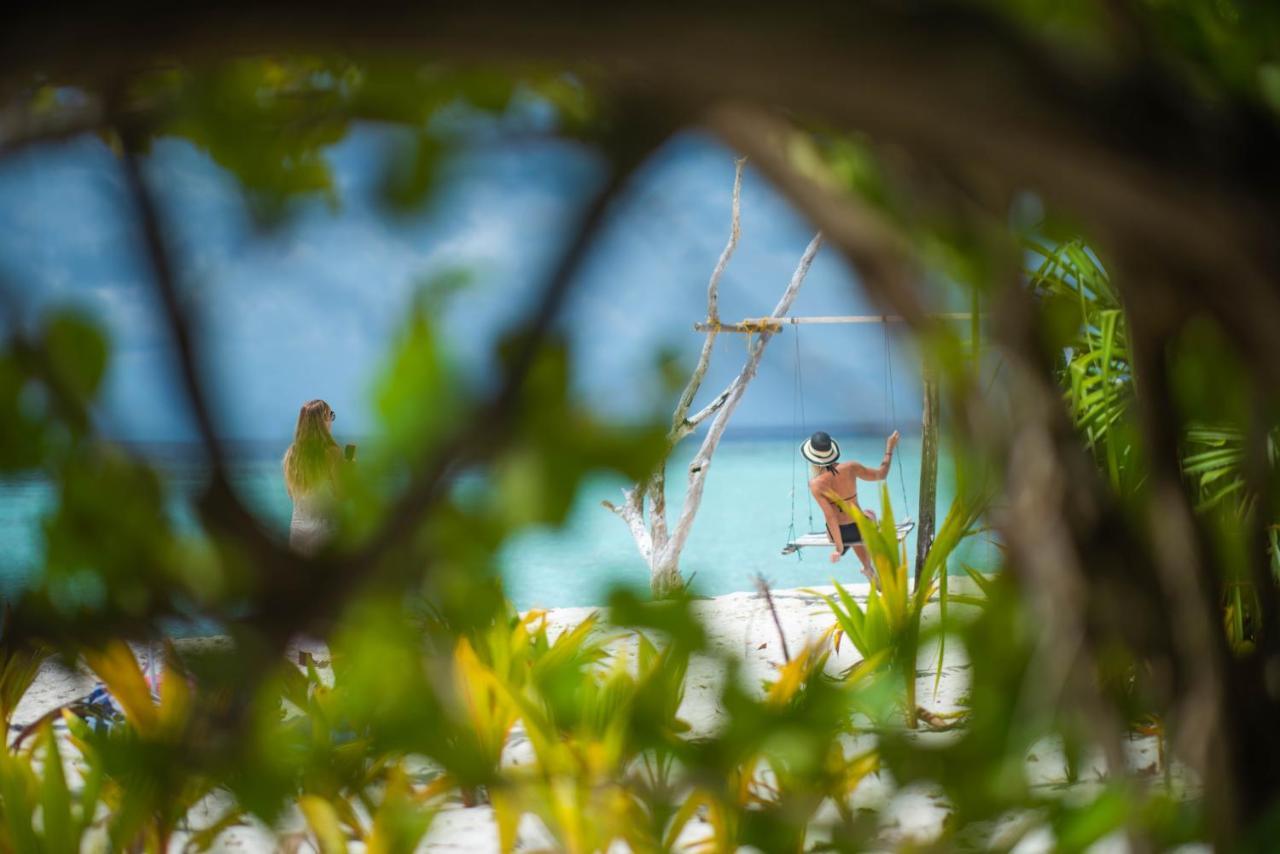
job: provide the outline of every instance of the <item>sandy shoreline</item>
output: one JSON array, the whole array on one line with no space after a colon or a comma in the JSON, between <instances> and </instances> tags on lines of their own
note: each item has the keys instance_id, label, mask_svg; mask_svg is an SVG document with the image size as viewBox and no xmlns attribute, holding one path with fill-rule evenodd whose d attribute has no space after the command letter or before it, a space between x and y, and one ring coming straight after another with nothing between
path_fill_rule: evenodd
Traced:
<instances>
[{"instance_id":1,"label":"sandy shoreline","mask_svg":"<svg viewBox=\"0 0 1280 854\"><path fill-rule=\"evenodd\" d=\"M741 660L743 684L756 691L784 660L778 633L763 597L754 592L728 594L695 603L693 608L705 624L711 651ZM940 833L948 809L937 793L897 788L886 771L864 780L853 796L855 806L874 808L881 814L881 841L890 848L909 841L928 842ZM497 835L490 808L448 804L437 814L422 851L498 852ZM939 715L960 710L968 690L970 665L960 644L948 644L936 695L934 685L937 650L931 643L920 651L917 685L918 705ZM693 736L713 734L724 718L717 700L723 673L715 657L702 655L691 661L680 716L691 725ZM787 645L793 654L822 636L834 621L824 601L808 589L785 589L772 592ZM27 725L56 707L86 695L94 685L93 677L47 663L18 707L13 724ZM1054 744L1040 744L1027 756L1026 771L1031 784L1084 794L1096 787L1102 774L1100 766L1081 776L1085 781L1066 788L1066 768L1059 749ZM213 851L277 851L276 838L268 828L245 824L223 833ZM574 626L600 608L577 607L547 610L547 622L553 635ZM1151 738L1129 741L1131 768L1146 768L1156 761L1156 744ZM530 747L517 726L507 746L504 763L523 763L531 758ZM542 848L551 842L534 819L527 817L521 828L521 847ZM828 673L840 672L859 659L851 644L846 643L828 660ZM175 642L180 652L229 642L223 637L181 639ZM1051 850L1052 840L1032 837L1024 838L1017 851ZM295 644L290 656L304 650L327 662L328 655L323 643ZM191 817L197 822L213 821L221 810L213 799ZM682 842L694 842L708 830L696 820L682 833ZM918 738L942 740L957 737L954 732L922 732ZM275 830L286 834L300 830L302 822L296 819ZM926 627L938 620L936 602L924 614ZM948 619L963 619L966 606L952 605ZM847 588L861 601L867 595L867 584ZM1119 849L1105 843L1097 850L1124 850L1123 840L1111 840ZM952 579L953 587L968 589L969 579ZM822 812L815 821L815 838L821 837ZM1179 780L1185 792L1195 788L1189 781ZM1010 834L1016 830L1017 817L1010 817ZM831 593L832 588L817 587L812 590ZM181 834L172 851L185 842Z\"/></svg>"}]
</instances>

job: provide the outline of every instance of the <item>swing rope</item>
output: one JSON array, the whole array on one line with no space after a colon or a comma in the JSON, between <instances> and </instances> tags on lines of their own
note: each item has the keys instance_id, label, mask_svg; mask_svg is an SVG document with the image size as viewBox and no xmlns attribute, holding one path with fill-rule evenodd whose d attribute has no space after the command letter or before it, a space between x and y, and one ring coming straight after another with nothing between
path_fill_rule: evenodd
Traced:
<instances>
[{"instance_id":1,"label":"swing rope","mask_svg":"<svg viewBox=\"0 0 1280 854\"><path fill-rule=\"evenodd\" d=\"M797 324L795 328L794 346L795 352L796 380L797 397L799 403L800 425L800 441L807 437L807 419L805 410L800 342L800 328ZM812 502L806 500L806 505L808 512L808 524L809 530L813 530L814 523ZM794 467L797 454L792 456Z\"/></svg>"},{"instance_id":2,"label":"swing rope","mask_svg":"<svg viewBox=\"0 0 1280 854\"><path fill-rule=\"evenodd\" d=\"M884 349L885 379L885 395L887 403L888 415L893 423L885 425L885 435L889 435L897 423L896 404L893 377L891 352L888 325L887 321L882 321ZM904 509L910 519L909 502L905 485L905 478L901 464L895 460L902 495Z\"/></svg>"},{"instance_id":3,"label":"swing rope","mask_svg":"<svg viewBox=\"0 0 1280 854\"><path fill-rule=\"evenodd\" d=\"M807 421L804 405L803 382L800 351L800 329L797 324L794 328L794 336L793 431L793 444L798 447L807 429ZM796 542L795 516L797 460L798 454L793 452L791 458L790 520L787 543ZM813 510L811 502L806 501L809 530L813 529ZM802 560L801 550L796 550L797 559Z\"/></svg>"}]
</instances>

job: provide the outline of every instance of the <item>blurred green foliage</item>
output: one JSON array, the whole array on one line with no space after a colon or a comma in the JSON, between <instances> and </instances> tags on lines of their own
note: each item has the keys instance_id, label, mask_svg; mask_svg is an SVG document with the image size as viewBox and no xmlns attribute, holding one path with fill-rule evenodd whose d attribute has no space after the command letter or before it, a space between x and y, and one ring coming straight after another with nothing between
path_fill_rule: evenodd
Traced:
<instances>
[{"instance_id":1,"label":"blurred green foliage","mask_svg":"<svg viewBox=\"0 0 1280 854\"><path fill-rule=\"evenodd\" d=\"M1052 349L1069 410L1089 449L1119 495L1132 504L1145 488L1147 468L1136 413L1137 384L1129 340L1129 319L1110 278L1097 256L1078 239L1048 249L1035 241L1026 244L1031 257L1039 260L1029 280L1041 300L1047 330L1045 340ZM1180 438L1181 468L1209 530L1220 568L1225 627L1232 647L1242 653L1252 649L1254 634L1261 629L1260 604L1249 570L1248 518L1261 510L1256 491L1247 488L1245 434L1254 417L1253 400L1237 357L1217 326L1200 318L1167 346L1173 358L1169 379L1175 400L1187 425ZM1278 428L1272 427L1266 434L1265 464L1275 468ZM1269 557L1273 575L1280 569L1280 553L1271 547Z\"/></svg>"},{"instance_id":2,"label":"blurred green foliage","mask_svg":"<svg viewBox=\"0 0 1280 854\"><path fill-rule=\"evenodd\" d=\"M513 850L530 814L557 850L859 850L896 845L878 808L858 801L865 781L928 788L949 813L932 848L1011 848L1032 831L1047 828L1060 850L1079 850L1124 830L1164 847L1206 836L1205 806L1187 787L1147 785L1142 775L1172 777L1160 716L1131 691L1120 708L1130 736L1159 740L1157 768L1092 779L1098 741L1035 671L1040 634L1011 573L972 575L972 591L950 592L946 566L959 542L988 523L993 499L981 455L958 446L960 489L912 591L886 491L878 524L854 513L883 585L862 602L837 585L828 626L760 684L749 684L738 657L714 646L691 598L661 600L617 589L600 613L566 626L541 613L517 614L503 595L495 561L502 544L529 526L562 524L585 478L606 470L640 481L667 451L661 419L637 426L607 423L571 393L573 365L564 342L548 335L521 365L533 328L517 327L494 353L501 377L522 376L505 400L466 384L440 345L441 308L466 279L460 273L423 284L371 396L380 434L345 479L342 526L330 547L309 563L226 523L215 478L197 502L198 533L178 533L157 468L96 435L93 409L109 364L109 342L94 320L63 310L10 334L0 349L0 474L50 477L58 499L45 520L45 562L37 585L13 603L0 634L0 721L7 725L40 667L82 661L110 688L124 714L106 718L78 705L47 715L0 756L0 850L206 850L225 830L251 818L324 850L413 851L441 809L490 809L503 850ZM551 133L598 143L612 120L605 90L558 70L459 68L407 59L282 55L167 67L134 76L119 96L144 141L184 137L237 177L260 224L279 224L303 198L339 203L325 151L363 121L397 127L380 185L389 213L404 214L430 201L460 144L460 112L526 131L513 107L530 98L552 109ZM1028 255L1038 341L1055 367L1070 420L1109 486L1124 501L1140 499L1149 475L1135 410L1142 377L1134 368L1129 310L1097 253L1049 216L1015 215L1010 227ZM1249 482L1247 438L1252 399L1230 341L1206 319L1172 342L1171 387L1188 428L1179 436L1183 471L1220 555L1223 629L1239 657L1251 654L1264 613L1247 568L1256 545L1241 532L1267 504ZM900 229L937 277L968 286L977 315L1006 272L989 222L921 201L896 153L861 135L817 126L788 151L796 167L867 203ZM1129 5L1149 47L1209 92L1242 92L1280 110L1279 18L1272 4L1151 2ZM1020 2L1000 6L1043 38L1089 46L1109 19L1100 4ZM167 646L157 686L123 638L154 643L172 618L214 620L225 641ZM981 342L948 334L925 344L952 392L987 380ZM937 682L955 654L968 664L961 726L916 705L920 667ZM693 669L716 672L716 728L696 731L685 718ZM289 634L322 627L329 660L284 660ZM1105 678L1127 686L1143 664L1121 649ZM1038 783L1029 768L1060 753L1064 779ZM860 657L849 669L835 663L846 639ZM329 605L293 623L296 601ZM45 86L30 108L57 109ZM1275 467L1276 432L1268 431L1264 456ZM1272 562L1277 527L1266 519Z\"/></svg>"}]
</instances>

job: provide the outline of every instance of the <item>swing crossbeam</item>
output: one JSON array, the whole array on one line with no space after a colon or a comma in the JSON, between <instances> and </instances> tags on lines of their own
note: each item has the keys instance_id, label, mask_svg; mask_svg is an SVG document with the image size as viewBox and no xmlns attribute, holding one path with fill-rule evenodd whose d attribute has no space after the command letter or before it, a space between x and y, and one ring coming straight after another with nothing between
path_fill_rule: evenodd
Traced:
<instances>
[{"instance_id":1,"label":"swing crossbeam","mask_svg":"<svg viewBox=\"0 0 1280 854\"><path fill-rule=\"evenodd\" d=\"M830 548L834 545L827 531L817 531L804 534L789 542L783 547L781 555L789 555L798 552L801 548L814 547L821 547ZM915 527L915 522L909 518L897 524L896 529L898 542L902 542Z\"/></svg>"},{"instance_id":2,"label":"swing crossbeam","mask_svg":"<svg viewBox=\"0 0 1280 854\"><path fill-rule=\"evenodd\" d=\"M899 315L839 315L837 316L800 316L749 318L736 323L724 323L703 321L695 324L694 329L699 332L758 333L762 331L780 331L784 325L827 325L897 323L905 322L905 318ZM931 314L932 319L962 321L972 320L972 314L964 312Z\"/></svg>"}]
</instances>

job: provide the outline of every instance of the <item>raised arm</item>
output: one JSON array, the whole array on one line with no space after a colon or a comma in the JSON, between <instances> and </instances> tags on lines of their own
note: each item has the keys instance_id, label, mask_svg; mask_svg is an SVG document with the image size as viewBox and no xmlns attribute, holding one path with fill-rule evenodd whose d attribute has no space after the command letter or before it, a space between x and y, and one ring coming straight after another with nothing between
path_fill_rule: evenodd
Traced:
<instances>
[{"instance_id":1,"label":"raised arm","mask_svg":"<svg viewBox=\"0 0 1280 854\"><path fill-rule=\"evenodd\" d=\"M860 479L872 481L885 480L891 467L893 454L901 436L897 430L887 440L885 454L879 467L871 468L857 463L853 464L855 476Z\"/></svg>"}]
</instances>

